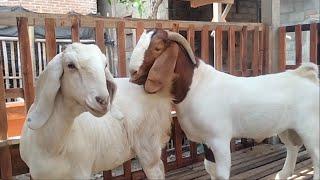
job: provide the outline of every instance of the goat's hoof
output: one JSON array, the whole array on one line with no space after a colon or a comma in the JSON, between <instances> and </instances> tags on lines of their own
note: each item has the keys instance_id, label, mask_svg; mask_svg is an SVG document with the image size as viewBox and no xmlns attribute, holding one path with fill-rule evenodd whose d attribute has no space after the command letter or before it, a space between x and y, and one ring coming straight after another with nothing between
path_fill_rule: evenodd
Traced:
<instances>
[{"instance_id":1,"label":"goat's hoof","mask_svg":"<svg viewBox=\"0 0 320 180\"><path fill-rule=\"evenodd\" d=\"M275 180L283 180L289 178L291 176L292 176L293 173L287 172L282 170L276 174Z\"/></svg>"}]
</instances>

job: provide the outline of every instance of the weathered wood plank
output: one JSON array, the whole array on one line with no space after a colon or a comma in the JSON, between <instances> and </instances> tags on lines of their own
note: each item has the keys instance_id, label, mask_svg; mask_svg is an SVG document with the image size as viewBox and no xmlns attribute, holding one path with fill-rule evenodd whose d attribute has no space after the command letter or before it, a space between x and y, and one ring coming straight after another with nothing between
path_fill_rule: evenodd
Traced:
<instances>
[{"instance_id":1,"label":"weathered wood plank","mask_svg":"<svg viewBox=\"0 0 320 180\"><path fill-rule=\"evenodd\" d=\"M209 63L209 39L210 41L209 37L209 33L208 26L206 25L204 26L203 27L203 28L201 32L201 57L208 65Z\"/></svg>"},{"instance_id":2,"label":"weathered wood plank","mask_svg":"<svg viewBox=\"0 0 320 180\"><path fill-rule=\"evenodd\" d=\"M99 47L103 54L106 54L106 50L105 43L104 34L105 30L104 29L104 21L100 20L98 20L97 22L96 20L95 34L95 38L97 46Z\"/></svg>"},{"instance_id":3,"label":"weathered wood plank","mask_svg":"<svg viewBox=\"0 0 320 180\"><path fill-rule=\"evenodd\" d=\"M46 46L45 44L46 50L46 57L48 63L51 59L53 59L57 52L56 43L55 26L55 20L52 18L49 18L45 19L45 34Z\"/></svg>"},{"instance_id":4,"label":"weathered wood plank","mask_svg":"<svg viewBox=\"0 0 320 180\"><path fill-rule=\"evenodd\" d=\"M22 71L21 66L20 51L19 44L21 43L17 42L17 52L18 62L18 66L19 68L18 69L19 75L21 78L19 78L19 87L22 88L23 87L22 83Z\"/></svg>"},{"instance_id":5,"label":"weathered wood plank","mask_svg":"<svg viewBox=\"0 0 320 180\"><path fill-rule=\"evenodd\" d=\"M123 164L124 171L124 175L125 179L131 179L131 160L128 161Z\"/></svg>"},{"instance_id":6,"label":"weathered wood plank","mask_svg":"<svg viewBox=\"0 0 320 180\"><path fill-rule=\"evenodd\" d=\"M278 71L281 72L285 71L286 67L286 31L285 27L280 27L279 30L279 58L278 67Z\"/></svg>"},{"instance_id":7,"label":"weathered wood plank","mask_svg":"<svg viewBox=\"0 0 320 180\"><path fill-rule=\"evenodd\" d=\"M179 25L180 24L176 23L172 25L172 31L175 32L179 32Z\"/></svg>"},{"instance_id":8,"label":"weathered wood plank","mask_svg":"<svg viewBox=\"0 0 320 180\"><path fill-rule=\"evenodd\" d=\"M318 24L314 23L309 26L311 26L310 29L310 61L316 64L317 64L317 55L318 51L317 44L317 39L319 38L318 35L317 25Z\"/></svg>"},{"instance_id":9,"label":"weathered wood plank","mask_svg":"<svg viewBox=\"0 0 320 180\"><path fill-rule=\"evenodd\" d=\"M32 104L34 99L35 92L34 91L33 73L32 70L32 63L30 51L30 47L28 29L28 19L23 17L21 18L17 18L18 35L20 51L20 54L22 69L23 78L24 96L26 106L26 110L28 110Z\"/></svg>"},{"instance_id":10,"label":"weathered wood plank","mask_svg":"<svg viewBox=\"0 0 320 180\"><path fill-rule=\"evenodd\" d=\"M269 43L270 45L269 38L270 28L269 26L265 26L264 29L264 55L263 66L264 66L263 70L263 74L267 74L271 72L271 64L269 56Z\"/></svg>"},{"instance_id":11,"label":"weathered wood plank","mask_svg":"<svg viewBox=\"0 0 320 180\"><path fill-rule=\"evenodd\" d=\"M302 62L302 34L301 25L296 25L295 28L295 45L296 65L300 65Z\"/></svg>"},{"instance_id":12,"label":"weathered wood plank","mask_svg":"<svg viewBox=\"0 0 320 180\"><path fill-rule=\"evenodd\" d=\"M0 141L2 140L6 140L7 138L8 124L7 120L7 116L5 100L5 87L3 79L3 66L1 58L0 61ZM0 163L1 179L7 179L11 178L12 174L11 157L8 146L6 146L0 148Z\"/></svg>"},{"instance_id":13,"label":"weathered wood plank","mask_svg":"<svg viewBox=\"0 0 320 180\"><path fill-rule=\"evenodd\" d=\"M195 43L194 45L195 41L195 34L194 25L190 25L187 32L187 38L190 45L194 53L195 49Z\"/></svg>"},{"instance_id":14,"label":"weathered wood plank","mask_svg":"<svg viewBox=\"0 0 320 180\"><path fill-rule=\"evenodd\" d=\"M72 42L80 42L79 32L80 26L80 20L78 16L72 16L71 21L71 36Z\"/></svg>"},{"instance_id":15,"label":"weathered wood plank","mask_svg":"<svg viewBox=\"0 0 320 180\"><path fill-rule=\"evenodd\" d=\"M245 76L247 69L247 26L244 26L240 34L240 67L242 74L242 76Z\"/></svg>"},{"instance_id":16,"label":"weathered wood plank","mask_svg":"<svg viewBox=\"0 0 320 180\"><path fill-rule=\"evenodd\" d=\"M251 67L253 71L253 76L257 76L259 73L259 32L257 28L254 30L253 39L253 46L252 67Z\"/></svg>"},{"instance_id":17,"label":"weathered wood plank","mask_svg":"<svg viewBox=\"0 0 320 180\"><path fill-rule=\"evenodd\" d=\"M235 32L233 27L230 27L228 31L228 60L227 62L229 70L229 73L233 75L235 72L235 66L236 62L234 61L236 61L235 54Z\"/></svg>"},{"instance_id":18,"label":"weathered wood plank","mask_svg":"<svg viewBox=\"0 0 320 180\"><path fill-rule=\"evenodd\" d=\"M24 96L23 88L9 88L11 89L7 89L6 88L5 93L6 98L16 98L20 97L23 98Z\"/></svg>"},{"instance_id":19,"label":"weathered wood plank","mask_svg":"<svg viewBox=\"0 0 320 180\"><path fill-rule=\"evenodd\" d=\"M124 21L119 21L117 27L116 33L117 31L117 38L118 56L118 76L121 77L126 77L126 63L125 46L125 34L124 29L125 31L125 25Z\"/></svg>"},{"instance_id":20,"label":"weathered wood plank","mask_svg":"<svg viewBox=\"0 0 320 180\"><path fill-rule=\"evenodd\" d=\"M263 74L263 68L264 64L263 66L264 58L264 29L263 31L259 31L259 54L258 63L259 61L258 65L259 75Z\"/></svg>"},{"instance_id":21,"label":"weathered wood plank","mask_svg":"<svg viewBox=\"0 0 320 180\"><path fill-rule=\"evenodd\" d=\"M14 43L12 40L10 43L11 58L11 62L12 76L15 78L16 76L16 65L15 61L16 63L15 56L15 50ZM17 79L15 79L13 81L13 88L17 88Z\"/></svg>"},{"instance_id":22,"label":"weathered wood plank","mask_svg":"<svg viewBox=\"0 0 320 180\"><path fill-rule=\"evenodd\" d=\"M155 28L160 29L162 28L162 23L156 23L155 26Z\"/></svg>"},{"instance_id":23,"label":"weathered wood plank","mask_svg":"<svg viewBox=\"0 0 320 180\"><path fill-rule=\"evenodd\" d=\"M112 178L112 174L111 170L107 171L103 171L103 180L111 180Z\"/></svg>"},{"instance_id":24,"label":"weathered wood plank","mask_svg":"<svg viewBox=\"0 0 320 180\"><path fill-rule=\"evenodd\" d=\"M137 23L136 34L136 42L138 42L140 38L140 37L144 31L144 23L143 22L139 22Z\"/></svg>"},{"instance_id":25,"label":"weathered wood plank","mask_svg":"<svg viewBox=\"0 0 320 180\"><path fill-rule=\"evenodd\" d=\"M176 163L176 167L180 167L180 164L181 166L183 160L182 157L182 136L183 134L180 126L177 119L175 117L174 120L174 143L175 149Z\"/></svg>"},{"instance_id":26,"label":"weathered wood plank","mask_svg":"<svg viewBox=\"0 0 320 180\"><path fill-rule=\"evenodd\" d=\"M191 7L194 8L201 6L202 6L214 3L220 3L229 4L233 4L234 2L234 0L189 0L190 2Z\"/></svg>"},{"instance_id":27,"label":"weathered wood plank","mask_svg":"<svg viewBox=\"0 0 320 180\"><path fill-rule=\"evenodd\" d=\"M4 63L3 65L4 71L4 75L5 77L9 77L9 71L8 62L7 49L6 42L4 41L2 41L2 45L3 59ZM8 78L5 78L5 88L9 88L10 85L9 80Z\"/></svg>"},{"instance_id":28,"label":"weathered wood plank","mask_svg":"<svg viewBox=\"0 0 320 180\"><path fill-rule=\"evenodd\" d=\"M217 70L221 71L223 70L222 68L223 64L222 59L222 29L219 25L215 30L215 61L214 65Z\"/></svg>"}]
</instances>

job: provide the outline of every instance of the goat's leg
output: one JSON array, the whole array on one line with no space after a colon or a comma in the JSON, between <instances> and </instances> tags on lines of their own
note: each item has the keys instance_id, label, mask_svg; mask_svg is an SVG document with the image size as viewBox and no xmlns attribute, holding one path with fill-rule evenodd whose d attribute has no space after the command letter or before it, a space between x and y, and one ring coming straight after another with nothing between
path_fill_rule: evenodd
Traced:
<instances>
[{"instance_id":1,"label":"goat's leg","mask_svg":"<svg viewBox=\"0 0 320 180\"><path fill-rule=\"evenodd\" d=\"M215 156L216 166L215 177L218 179L229 179L230 175L231 161L230 142L230 139L232 138L227 138L223 137L225 138L217 138L210 140L206 143L213 152L213 153Z\"/></svg>"},{"instance_id":2,"label":"goat's leg","mask_svg":"<svg viewBox=\"0 0 320 180\"><path fill-rule=\"evenodd\" d=\"M319 121L318 116L317 118L306 121L301 125L298 127L297 128L297 132L302 139L303 142L307 150L311 157L313 164L314 171L314 175L313 179L316 180L316 179L319 180L320 179L319 174L320 161L319 156Z\"/></svg>"},{"instance_id":3,"label":"goat's leg","mask_svg":"<svg viewBox=\"0 0 320 180\"><path fill-rule=\"evenodd\" d=\"M215 160L214 155L212 151L207 145L203 144L205 156L204 163L205 169L208 173L210 175L211 179L214 179L215 177L216 166L215 165Z\"/></svg>"},{"instance_id":4,"label":"goat's leg","mask_svg":"<svg viewBox=\"0 0 320 180\"><path fill-rule=\"evenodd\" d=\"M291 176L294 172L294 170L296 163L297 158L299 150L302 145L302 142L300 138L295 131L291 130L288 130L278 135L283 143L285 144L287 150L287 154L286 158L285 163L281 171L277 173L276 178L277 179L286 179Z\"/></svg>"}]
</instances>

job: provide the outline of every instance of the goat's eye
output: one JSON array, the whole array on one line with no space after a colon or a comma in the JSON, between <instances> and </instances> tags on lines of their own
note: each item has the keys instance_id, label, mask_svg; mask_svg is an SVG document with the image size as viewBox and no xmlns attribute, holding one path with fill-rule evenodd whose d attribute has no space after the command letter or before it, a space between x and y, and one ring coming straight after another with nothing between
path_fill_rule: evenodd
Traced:
<instances>
[{"instance_id":1,"label":"goat's eye","mask_svg":"<svg viewBox=\"0 0 320 180\"><path fill-rule=\"evenodd\" d=\"M161 49L162 48L155 48L155 50L159 52Z\"/></svg>"},{"instance_id":2,"label":"goat's eye","mask_svg":"<svg viewBox=\"0 0 320 180\"><path fill-rule=\"evenodd\" d=\"M70 63L66 66L70 69L76 69L76 66L72 63Z\"/></svg>"}]
</instances>

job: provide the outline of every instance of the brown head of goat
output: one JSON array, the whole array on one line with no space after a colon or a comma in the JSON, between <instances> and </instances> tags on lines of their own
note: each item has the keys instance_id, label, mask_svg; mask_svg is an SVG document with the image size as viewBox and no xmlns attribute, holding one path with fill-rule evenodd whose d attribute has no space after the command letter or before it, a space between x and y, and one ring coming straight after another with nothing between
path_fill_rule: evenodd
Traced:
<instances>
[{"instance_id":1,"label":"brown head of goat","mask_svg":"<svg viewBox=\"0 0 320 180\"><path fill-rule=\"evenodd\" d=\"M162 90L169 89L174 103L179 103L184 99L188 92L191 84L194 70L198 65L199 61L194 55L190 46L186 39L178 33L156 29L157 30L147 31L143 33L139 41L132 54L130 64L131 82L144 86L145 91L149 93L156 93Z\"/></svg>"}]
</instances>

